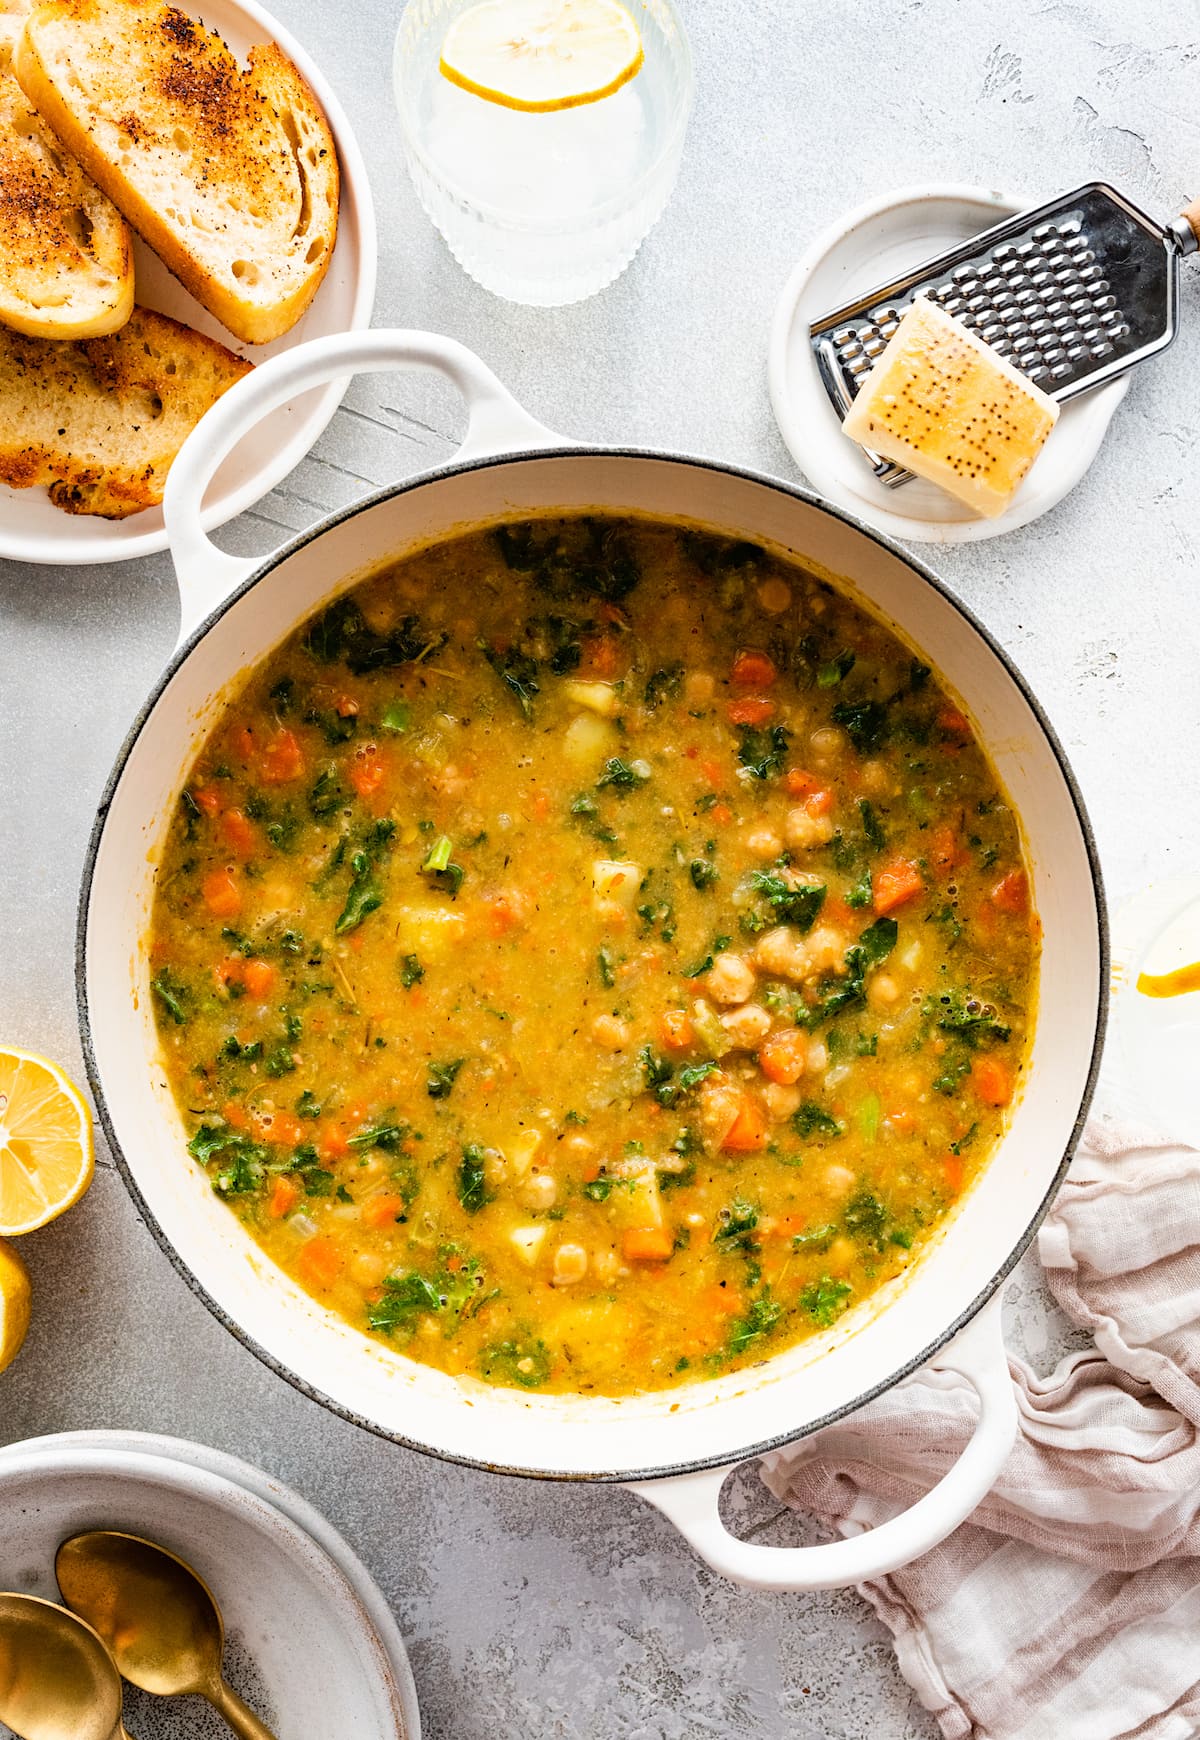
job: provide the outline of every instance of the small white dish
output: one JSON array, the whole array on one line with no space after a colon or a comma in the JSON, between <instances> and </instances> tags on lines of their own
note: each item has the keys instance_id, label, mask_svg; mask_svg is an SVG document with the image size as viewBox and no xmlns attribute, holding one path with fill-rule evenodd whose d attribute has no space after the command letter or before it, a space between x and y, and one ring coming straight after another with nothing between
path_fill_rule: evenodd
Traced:
<instances>
[{"instance_id":1,"label":"small white dish","mask_svg":"<svg viewBox=\"0 0 1200 1740\"><path fill-rule=\"evenodd\" d=\"M254 45L275 41L302 73L324 110L337 146L341 172L338 236L329 268L311 307L289 333L265 346L242 345L196 302L139 238L134 239L136 301L199 329L255 363L314 337L369 327L374 303L377 261L376 221L365 163L345 113L319 69L292 36L254 0L187 0L188 7L241 58ZM42 487L17 490L0 484L0 558L43 564L78 565L126 560L164 551L168 545L160 506L119 521L67 514L55 507ZM266 418L228 455L206 497L202 518L209 529L228 522L267 494L310 450L334 414L349 382L344 379L304 394Z\"/></svg>"},{"instance_id":2,"label":"small white dish","mask_svg":"<svg viewBox=\"0 0 1200 1740\"><path fill-rule=\"evenodd\" d=\"M1200 991L1163 998L1149 996L1136 988L1140 974L1163 975L1200 961L1200 879L1192 875L1152 884L1124 904L1114 916L1112 943L1112 990L1122 1095L1147 1123L1192 1146L1200 1147L1200 1095L1197 1091L1196 1059L1200 1045Z\"/></svg>"},{"instance_id":3,"label":"small white dish","mask_svg":"<svg viewBox=\"0 0 1200 1740\"><path fill-rule=\"evenodd\" d=\"M131 1432L87 1432L39 1438L0 1449L0 1506L6 1520L0 1544L0 1586L58 1600L52 1560L61 1540L84 1529L111 1527L159 1541L191 1563L214 1590L226 1620L226 1676L279 1736L354 1736L354 1740L420 1740L420 1723L412 1677L398 1629L375 1583L333 1527L294 1492L244 1463L202 1446ZM127 1692L126 1714L143 1740L195 1732L195 1706Z\"/></svg>"},{"instance_id":4,"label":"small white dish","mask_svg":"<svg viewBox=\"0 0 1200 1740\"><path fill-rule=\"evenodd\" d=\"M952 543L990 538L1031 522L1057 504L1084 475L1129 384L1127 376L1063 405L1060 419L1008 511L994 519L981 519L934 485L921 480L890 490L876 478L860 450L841 433L840 421L821 382L809 340L809 324L836 308L1038 201L961 185L931 185L898 190L853 210L817 237L793 270L775 308L769 343L769 388L774 413L783 439L800 469L820 494L879 530L910 542Z\"/></svg>"}]
</instances>

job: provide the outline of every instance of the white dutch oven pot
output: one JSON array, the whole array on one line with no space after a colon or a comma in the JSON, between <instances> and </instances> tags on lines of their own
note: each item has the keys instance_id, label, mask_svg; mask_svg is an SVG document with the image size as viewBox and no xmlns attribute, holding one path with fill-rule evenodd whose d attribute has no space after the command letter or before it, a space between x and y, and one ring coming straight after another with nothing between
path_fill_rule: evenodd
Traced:
<instances>
[{"instance_id":1,"label":"white dutch oven pot","mask_svg":"<svg viewBox=\"0 0 1200 1740\"><path fill-rule=\"evenodd\" d=\"M881 1575L930 1549L970 1513L993 1483L1013 1441L1017 1415L1000 1336L999 1287L1032 1237L1063 1173L1091 1094L1103 1025L1108 950L1099 874L1085 813L1061 748L1023 680L981 627L912 557L800 489L719 464L684 457L570 446L531 419L472 354L451 341L417 333L378 331L320 339L266 362L220 400L187 443L171 471L164 511L183 602L181 643L123 746L100 807L80 897L78 995L89 1075L112 1151L152 1231L209 1309L278 1373L332 1410L387 1438L455 1461L537 1477L625 1481L667 1515L714 1567L735 1580L780 1590L831 1587ZM963 700L1022 817L1044 937L1039 1015L1028 1083L993 1163L913 1270L828 1331L749 1370L662 1393L613 1398L532 1395L445 1376L365 1337L309 1297L261 1253L185 1153L182 1125L159 1064L143 940L166 828L194 755L234 684L304 619L368 571L432 540L497 519L575 510L677 517L793 552L837 575L924 654ZM455 461L333 517L262 562L218 552L201 530L200 501L221 460L255 421L305 390L344 374L415 366L437 369L460 389L469 409L468 434ZM979 1426L961 1458L922 1501L882 1527L833 1544L784 1550L736 1541L718 1519L718 1493L729 1467L842 1417L927 1362L961 1373L980 1398Z\"/></svg>"}]
</instances>

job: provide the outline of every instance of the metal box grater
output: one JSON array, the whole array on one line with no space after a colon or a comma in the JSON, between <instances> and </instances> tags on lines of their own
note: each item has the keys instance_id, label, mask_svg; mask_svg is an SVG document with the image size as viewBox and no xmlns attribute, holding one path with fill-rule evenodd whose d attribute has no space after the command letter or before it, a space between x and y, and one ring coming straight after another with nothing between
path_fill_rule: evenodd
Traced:
<instances>
[{"instance_id":1,"label":"metal box grater","mask_svg":"<svg viewBox=\"0 0 1200 1740\"><path fill-rule=\"evenodd\" d=\"M810 327L810 338L821 379L840 418L844 418L862 382L913 300L925 294L959 319L1060 403L1118 376L1171 343L1177 328L1179 259L1197 249L1200 201L1164 227L1107 185L1094 183L1005 221L829 314ZM879 479L891 488L912 480L911 472L864 449Z\"/></svg>"}]
</instances>

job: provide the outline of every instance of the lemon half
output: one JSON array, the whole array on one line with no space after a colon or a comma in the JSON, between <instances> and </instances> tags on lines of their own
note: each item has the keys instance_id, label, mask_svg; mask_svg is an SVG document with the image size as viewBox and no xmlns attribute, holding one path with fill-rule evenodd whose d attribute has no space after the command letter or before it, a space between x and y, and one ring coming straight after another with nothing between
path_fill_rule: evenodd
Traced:
<instances>
[{"instance_id":1,"label":"lemon half","mask_svg":"<svg viewBox=\"0 0 1200 1740\"><path fill-rule=\"evenodd\" d=\"M640 34L630 14L615 0L486 0L461 14L451 25L441 51L440 72L453 83L489 101L515 110L549 112L596 102L614 92L636 75L645 59Z\"/></svg>"},{"instance_id":2,"label":"lemon half","mask_svg":"<svg viewBox=\"0 0 1200 1740\"><path fill-rule=\"evenodd\" d=\"M0 1237L28 1233L51 1222L81 1198L93 1175L93 1150L90 1112L81 1095L59 1068L45 1059L18 1050L0 1049Z\"/></svg>"},{"instance_id":3,"label":"lemon half","mask_svg":"<svg viewBox=\"0 0 1200 1740\"><path fill-rule=\"evenodd\" d=\"M31 1303L31 1288L27 1270L13 1248L0 1240L0 1373L14 1360L23 1343L29 1326Z\"/></svg>"}]
</instances>

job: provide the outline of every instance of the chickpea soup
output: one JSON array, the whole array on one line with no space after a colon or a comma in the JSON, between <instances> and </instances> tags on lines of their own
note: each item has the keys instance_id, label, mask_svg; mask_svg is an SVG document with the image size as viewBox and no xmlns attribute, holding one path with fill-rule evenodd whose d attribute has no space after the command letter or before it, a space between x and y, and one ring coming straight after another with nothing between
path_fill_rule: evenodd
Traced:
<instances>
[{"instance_id":1,"label":"chickpea soup","mask_svg":"<svg viewBox=\"0 0 1200 1740\"><path fill-rule=\"evenodd\" d=\"M1038 942L1016 818L961 709L896 635L820 578L753 545L651 521L571 517L501 525L436 545L375 575L310 621L254 670L199 754L169 829L147 945L163 1057L198 1163L259 1245L305 1288L360 1328L425 1363L504 1386L621 1395L744 1367L827 1326L910 1263L994 1150L1027 1060Z\"/></svg>"}]
</instances>

